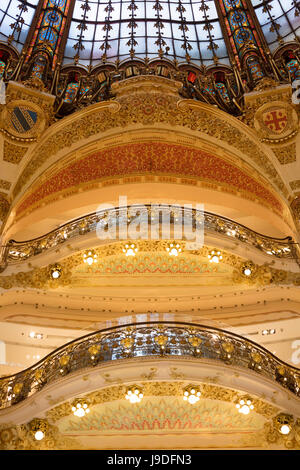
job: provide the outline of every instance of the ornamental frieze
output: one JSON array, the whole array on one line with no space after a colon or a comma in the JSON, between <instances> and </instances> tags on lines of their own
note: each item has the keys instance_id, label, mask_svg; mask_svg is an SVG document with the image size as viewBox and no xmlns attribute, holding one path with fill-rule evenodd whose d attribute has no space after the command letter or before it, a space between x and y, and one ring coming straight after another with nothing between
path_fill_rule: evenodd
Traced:
<instances>
[{"instance_id":1,"label":"ornamental frieze","mask_svg":"<svg viewBox=\"0 0 300 470\"><path fill-rule=\"evenodd\" d=\"M124 274L132 276L137 275L144 277L145 272L159 272L167 275L166 279L169 281L168 273L172 271L172 276L185 274L189 276L198 276L198 285L207 285L210 281L209 277L216 275L222 285L242 284L251 286L288 285L300 286L300 274L273 268L270 263L258 265L232 254L223 251L222 268L212 268L207 261L211 248L205 246L198 250L189 250L186 254L182 253L182 260L175 266L167 265L162 254L166 252L167 241L137 241L138 252L143 256L137 255L135 263L124 262L123 244L119 243L109 244L104 247L100 247L94 250L102 265L97 268L88 267L82 270L83 260L83 252L78 252L60 261L59 268L60 276L55 279L51 274L55 267L51 265L20 272L14 274L0 276L0 288L7 290L16 287L27 287L37 289L55 289L65 286L97 286L97 269L101 279L101 275L106 277L110 274L117 276ZM145 257L147 253L151 253L151 260L156 264L149 270L147 266L150 260L145 264ZM207 266L199 269L199 264L205 262ZM186 243L181 242L183 251ZM251 274L244 275L247 269Z\"/></svg>"},{"instance_id":2,"label":"ornamental frieze","mask_svg":"<svg viewBox=\"0 0 300 470\"><path fill-rule=\"evenodd\" d=\"M112 147L76 159L56 170L51 169L51 174L47 179L47 172L41 181L37 183L19 204L16 209L16 217L27 214L39 207L41 203L48 204L62 198L83 190L91 189L90 185L110 179L115 176L124 177L123 184L128 182L128 175L132 174L137 176L130 177L130 182L137 182L141 181L140 175L151 173L167 179L162 181L177 183L185 181L184 177L189 177L196 180L197 184L204 184L212 189L221 190L259 203L282 215L283 207L281 202L273 190L257 174L255 178L244 169L231 162L207 152L189 147L161 142L144 142Z\"/></svg>"},{"instance_id":3,"label":"ornamental frieze","mask_svg":"<svg viewBox=\"0 0 300 470\"><path fill-rule=\"evenodd\" d=\"M24 156L28 149L28 147L26 147L18 145L13 144L8 141L4 140L3 159L5 161L14 164L19 164Z\"/></svg>"},{"instance_id":4,"label":"ornamental frieze","mask_svg":"<svg viewBox=\"0 0 300 470\"><path fill-rule=\"evenodd\" d=\"M287 448L298 449L299 445L298 439L294 439L291 443L281 438L275 426L276 422L282 415L280 408L269 403L261 398L248 394L247 398L253 403L254 411L247 417L236 411L235 403L246 395L240 391L204 382L199 383L201 398L197 406L190 407L187 414L187 404L182 400L183 392L186 383L182 381L142 381L139 385L143 391L144 397L138 409L124 400L127 388L125 384L119 385L114 385L86 394L82 397L83 402L88 404L90 413L82 420L72 414L72 400L61 397L61 403L49 409L44 418L36 418L18 425L8 423L0 425L0 450L26 450L85 449L85 444L80 440L83 435L92 431L95 437L109 432L116 436L126 430L126 434L134 432L135 438L146 430L155 429L163 434L169 431L173 433L181 433L183 429L189 429L197 432L200 439L202 430L209 428L216 434L229 431L233 433L246 428L248 432L238 443L242 446L267 447L274 442ZM40 440L35 439L35 433L38 429L44 432L44 438ZM212 420L210 416L218 416L217 420ZM114 414L117 406L118 415ZM174 415L174 405L176 405L176 412Z\"/></svg>"},{"instance_id":5,"label":"ornamental frieze","mask_svg":"<svg viewBox=\"0 0 300 470\"><path fill-rule=\"evenodd\" d=\"M296 149L296 144L294 141L294 143L286 145L275 147L272 148L272 149L278 160L281 165L283 165L291 163L296 162L297 158Z\"/></svg>"}]
</instances>

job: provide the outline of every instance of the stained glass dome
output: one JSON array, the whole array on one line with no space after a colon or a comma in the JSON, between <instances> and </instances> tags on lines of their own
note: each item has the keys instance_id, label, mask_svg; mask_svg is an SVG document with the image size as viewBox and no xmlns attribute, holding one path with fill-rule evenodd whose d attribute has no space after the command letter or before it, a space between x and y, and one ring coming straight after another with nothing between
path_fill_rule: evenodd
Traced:
<instances>
[{"instance_id":1,"label":"stained glass dome","mask_svg":"<svg viewBox=\"0 0 300 470\"><path fill-rule=\"evenodd\" d=\"M80 53L80 63L87 65L95 65L104 54L110 59L124 59L130 57L130 51L134 51L134 56L142 58L146 56L150 59L163 54L165 58L176 59L184 62L188 53L192 61L198 65L211 63L217 56L223 63L228 63L228 55L214 0L185 0L181 1L171 0L163 0L159 1L151 0L125 0L117 1L91 0L87 4L86 0L78 0L75 4L74 12L65 53L65 61L71 61L74 56L74 48ZM81 51L77 48L81 46L85 47ZM84 20L85 29L81 28ZM85 9L88 4L89 10Z\"/></svg>"},{"instance_id":2,"label":"stained glass dome","mask_svg":"<svg viewBox=\"0 0 300 470\"><path fill-rule=\"evenodd\" d=\"M231 7L238 10L246 5L245 0L74 0L51 0L51 2L35 0L0 0L0 41L9 42L20 51L25 43L28 32L36 11L37 22L42 8L48 7L53 10L49 22L54 29L54 9L68 7L69 27L66 33L63 62L65 64L77 63L87 67L96 65L103 59L110 61L123 60L131 57L151 59L157 57L208 66L214 63L229 64L228 39L223 37L226 26L221 20L223 10ZM272 53L280 44L297 40L300 26L299 2L295 0L251 0L248 5L256 14L257 21L261 26L264 37ZM239 15L233 19L242 27L245 19Z\"/></svg>"}]
</instances>

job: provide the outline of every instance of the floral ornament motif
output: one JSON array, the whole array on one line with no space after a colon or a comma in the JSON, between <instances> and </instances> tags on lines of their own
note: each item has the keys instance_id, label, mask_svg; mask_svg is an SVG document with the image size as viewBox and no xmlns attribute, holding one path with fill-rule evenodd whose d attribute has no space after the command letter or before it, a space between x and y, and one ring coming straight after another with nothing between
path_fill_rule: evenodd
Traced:
<instances>
[{"instance_id":1,"label":"floral ornament motif","mask_svg":"<svg viewBox=\"0 0 300 470\"><path fill-rule=\"evenodd\" d=\"M187 32L189 31L184 14L186 10L186 9L182 3L181 0L178 0L178 5L176 9L179 12L181 24L180 24L179 28L182 32L182 41L181 48L185 49L186 54L186 58L187 62L189 62L191 58L188 52L192 50L192 47L188 40Z\"/></svg>"},{"instance_id":2,"label":"floral ornament motif","mask_svg":"<svg viewBox=\"0 0 300 470\"><path fill-rule=\"evenodd\" d=\"M74 57L75 62L76 64L79 60L80 56L80 52L86 48L83 44L84 34L83 34L88 28L88 18L87 14L90 10L91 8L89 4L89 0L84 0L84 3L81 4L81 9L83 10L82 19L77 26L77 28L79 31L79 35L77 35L78 39L76 43L73 46L74 50L75 48L76 53Z\"/></svg>"},{"instance_id":3,"label":"floral ornament motif","mask_svg":"<svg viewBox=\"0 0 300 470\"><path fill-rule=\"evenodd\" d=\"M16 427L12 424L9 428L8 425L7 425L0 424L0 450L12 450L18 448L19 440L19 438Z\"/></svg>"},{"instance_id":4,"label":"floral ornament motif","mask_svg":"<svg viewBox=\"0 0 300 470\"><path fill-rule=\"evenodd\" d=\"M216 54L216 50L220 47L218 45L214 40L214 35L211 33L214 28L213 22L210 21L208 13L209 9L209 7L205 1L206 0L201 0L201 4L199 8L199 10L203 12L205 21L205 26L204 24L203 28L207 33L207 37L209 41L209 44L207 48L211 51L213 55L214 61L217 65L218 61L218 58Z\"/></svg>"},{"instance_id":5,"label":"floral ornament motif","mask_svg":"<svg viewBox=\"0 0 300 470\"><path fill-rule=\"evenodd\" d=\"M111 14L114 10L114 7L112 6L112 2L113 1L109 0L106 7L104 9L107 14L105 18L104 25L102 29L106 32L105 33L103 42L100 47L100 50L103 51L102 60L104 62L106 61L107 57L107 52L111 47L110 40L110 36L109 32L112 30L111 19Z\"/></svg>"},{"instance_id":6,"label":"floral ornament motif","mask_svg":"<svg viewBox=\"0 0 300 470\"><path fill-rule=\"evenodd\" d=\"M163 17L161 14L163 7L160 2L160 0L155 0L153 7L153 8L156 12L155 15L157 19L158 20L154 23L154 27L157 29L156 33L158 37L155 43L158 47L158 53L161 58L166 53L163 48L164 46L168 46L163 36L163 34L164 24L162 19Z\"/></svg>"},{"instance_id":7,"label":"floral ornament motif","mask_svg":"<svg viewBox=\"0 0 300 470\"><path fill-rule=\"evenodd\" d=\"M130 38L126 44L128 46L130 46L129 52L131 57L133 57L135 52L135 51L134 47L138 45L138 41L136 40L135 35L136 34L135 30L138 26L135 20L136 14L137 13L135 13L138 8L138 6L135 2L135 0L131 0L131 2L129 6L128 7L128 11L129 9L131 13L131 17L127 26L130 31Z\"/></svg>"},{"instance_id":8,"label":"floral ornament motif","mask_svg":"<svg viewBox=\"0 0 300 470\"><path fill-rule=\"evenodd\" d=\"M8 38L8 43L10 43L14 40L16 40L16 36L18 33L18 37L19 36L22 30L23 26L25 22L23 16L25 14L28 12L28 9L25 2L18 0L19 1L19 5L17 7L19 11L19 13L17 14L15 22L10 24L10 29L11 27L12 31Z\"/></svg>"}]
</instances>

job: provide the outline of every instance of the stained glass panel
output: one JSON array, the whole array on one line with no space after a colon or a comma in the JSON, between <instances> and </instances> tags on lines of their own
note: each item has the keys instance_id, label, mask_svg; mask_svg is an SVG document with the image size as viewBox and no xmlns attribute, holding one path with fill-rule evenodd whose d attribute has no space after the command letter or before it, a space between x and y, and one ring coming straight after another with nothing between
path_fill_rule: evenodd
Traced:
<instances>
[{"instance_id":1,"label":"stained glass panel","mask_svg":"<svg viewBox=\"0 0 300 470\"><path fill-rule=\"evenodd\" d=\"M266 39L272 52L278 47L278 41L284 40L284 42L295 41L300 32L300 21L299 10L297 15L296 0L252 0L252 3Z\"/></svg>"},{"instance_id":2,"label":"stained glass panel","mask_svg":"<svg viewBox=\"0 0 300 470\"><path fill-rule=\"evenodd\" d=\"M228 55L221 29L215 5L214 0L113 0L76 0L75 6L65 53L65 63L72 63L77 51L79 58L78 63L86 66L99 64L99 59L105 54L108 60L115 61L118 57L121 61L130 57L130 50L137 57L142 58L147 57L152 58L162 56L171 60L176 59L180 62L186 62L187 54L195 64L199 65L203 64L208 66L218 59L220 63L228 64Z\"/></svg>"},{"instance_id":3,"label":"stained glass panel","mask_svg":"<svg viewBox=\"0 0 300 470\"><path fill-rule=\"evenodd\" d=\"M28 31L34 15L38 0L30 0L26 1L22 0L0 0L0 41L7 42L9 37L12 37L12 45L21 51L26 39Z\"/></svg>"}]
</instances>

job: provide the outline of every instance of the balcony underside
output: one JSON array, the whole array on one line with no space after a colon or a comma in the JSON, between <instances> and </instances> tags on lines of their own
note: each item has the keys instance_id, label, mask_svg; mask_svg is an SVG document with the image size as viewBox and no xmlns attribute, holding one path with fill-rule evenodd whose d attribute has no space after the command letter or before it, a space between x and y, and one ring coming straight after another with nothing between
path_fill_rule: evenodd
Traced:
<instances>
[{"instance_id":1,"label":"balcony underside","mask_svg":"<svg viewBox=\"0 0 300 470\"><path fill-rule=\"evenodd\" d=\"M22 444L28 449L47 449L54 445L54 449L116 449L116 439L118 449L201 449L283 449L288 446L282 436L278 435L274 443L270 442L272 418L282 412L296 414L299 409L299 400L289 392L265 378L259 377L253 372L230 366L223 367L208 360L165 358L153 360L145 358L119 361L79 372L63 378L12 408L0 411L0 430L9 428L8 423L16 423L11 431L13 435L21 435L20 428L21 423L29 425L33 416L46 419L48 426L48 437L39 443L32 438L30 431L27 432L27 442ZM89 401L90 413L82 418L74 416L71 409L71 402L76 397L84 397ZM193 405L183 401L183 388L190 383L200 386L202 396L199 401ZM143 389L144 397L140 403L132 404L124 399L127 386L138 383ZM234 402L246 394L253 400L254 409L246 416L238 412ZM294 449L300 444L290 439Z\"/></svg>"}]
</instances>

